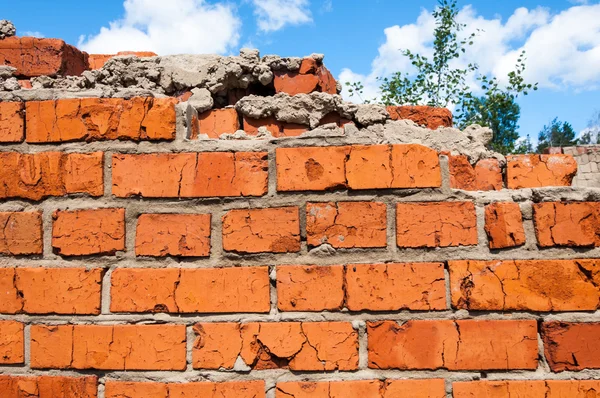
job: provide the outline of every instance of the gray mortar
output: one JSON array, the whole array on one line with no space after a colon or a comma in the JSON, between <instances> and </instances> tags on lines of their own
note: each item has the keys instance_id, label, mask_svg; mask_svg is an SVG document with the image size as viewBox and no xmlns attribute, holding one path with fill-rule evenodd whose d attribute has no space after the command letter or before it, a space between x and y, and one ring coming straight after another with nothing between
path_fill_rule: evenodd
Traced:
<instances>
[{"instance_id":1,"label":"gray mortar","mask_svg":"<svg viewBox=\"0 0 600 398\"><path fill-rule=\"evenodd\" d=\"M4 39L8 37L11 37L16 35L16 29L14 25L11 21L7 20L0 20L0 40Z\"/></svg>"}]
</instances>

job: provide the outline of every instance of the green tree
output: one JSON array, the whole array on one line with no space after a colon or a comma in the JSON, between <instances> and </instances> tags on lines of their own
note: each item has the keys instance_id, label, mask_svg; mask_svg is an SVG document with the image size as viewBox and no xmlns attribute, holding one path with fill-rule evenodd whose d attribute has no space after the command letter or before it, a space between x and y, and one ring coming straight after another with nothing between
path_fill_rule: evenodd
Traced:
<instances>
[{"instance_id":1,"label":"green tree","mask_svg":"<svg viewBox=\"0 0 600 398\"><path fill-rule=\"evenodd\" d=\"M572 146L576 144L575 133L570 123L558 121L558 118L554 118L549 125L545 125L538 135L538 141L537 152L542 153L546 148L553 147L559 147Z\"/></svg>"},{"instance_id":2,"label":"green tree","mask_svg":"<svg viewBox=\"0 0 600 398\"><path fill-rule=\"evenodd\" d=\"M522 141L515 145L515 147L512 153L517 154L526 154L533 153L534 149L529 135L527 135L526 139Z\"/></svg>"}]
</instances>

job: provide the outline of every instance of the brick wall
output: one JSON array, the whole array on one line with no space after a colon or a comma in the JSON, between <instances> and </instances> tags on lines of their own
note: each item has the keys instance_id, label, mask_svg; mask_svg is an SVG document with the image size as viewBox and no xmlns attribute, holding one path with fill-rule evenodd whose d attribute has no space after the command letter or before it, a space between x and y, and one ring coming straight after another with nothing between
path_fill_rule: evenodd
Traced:
<instances>
[{"instance_id":1,"label":"brick wall","mask_svg":"<svg viewBox=\"0 0 600 398\"><path fill-rule=\"evenodd\" d=\"M277 101L307 101L293 119L271 110L258 124L245 119L270 97L243 96L257 108L220 107L217 97L208 109L193 107L191 97L80 98L40 100L47 92L33 90L29 102L0 102L0 336L0 392L2 397L76 398L273 397L594 397L600 390L600 248L600 210L598 190L570 187L578 165L565 154L503 156L477 149L479 130L425 129L404 120L405 116L429 128L447 122L448 111L365 107L331 113L326 102L316 111L309 99L339 101L318 62L307 61L297 73L280 73L280 81L266 83L313 93L270 95Z\"/></svg>"}]
</instances>

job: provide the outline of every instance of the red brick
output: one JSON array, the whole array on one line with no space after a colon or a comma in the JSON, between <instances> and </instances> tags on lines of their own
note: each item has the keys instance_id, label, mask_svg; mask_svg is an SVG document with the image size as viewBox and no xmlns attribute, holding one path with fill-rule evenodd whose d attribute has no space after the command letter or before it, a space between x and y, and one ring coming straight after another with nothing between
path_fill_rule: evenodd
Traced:
<instances>
[{"instance_id":1,"label":"red brick","mask_svg":"<svg viewBox=\"0 0 600 398\"><path fill-rule=\"evenodd\" d=\"M141 256L151 256L162 257L166 256L197 257L205 257L210 255L211 214L142 214L138 219L136 233L136 255Z\"/></svg>"},{"instance_id":2,"label":"red brick","mask_svg":"<svg viewBox=\"0 0 600 398\"><path fill-rule=\"evenodd\" d=\"M240 124L237 112L234 108L224 108L222 109L214 109L201 113L198 117L199 128L198 130L199 134L206 134L210 138L219 138L221 134L232 134L239 130L240 130Z\"/></svg>"},{"instance_id":3,"label":"red brick","mask_svg":"<svg viewBox=\"0 0 600 398\"><path fill-rule=\"evenodd\" d=\"M585 369L596 369L600 368L600 323L577 323L555 322L547 322L542 324L541 334L544 344L545 355L551 370L554 372L561 372L566 370L577 371Z\"/></svg>"},{"instance_id":4,"label":"red brick","mask_svg":"<svg viewBox=\"0 0 600 398\"><path fill-rule=\"evenodd\" d=\"M493 158L479 160L473 167L467 157L463 155L448 156L449 160L450 182L452 188L473 191L480 191L501 190L503 187L503 181L502 172L498 160Z\"/></svg>"},{"instance_id":5,"label":"red brick","mask_svg":"<svg viewBox=\"0 0 600 398\"><path fill-rule=\"evenodd\" d=\"M318 85L319 91L331 94L337 94L337 85L335 79L329 70L325 66L321 65L317 70L316 75L318 78Z\"/></svg>"},{"instance_id":6,"label":"red brick","mask_svg":"<svg viewBox=\"0 0 600 398\"><path fill-rule=\"evenodd\" d=\"M283 127L282 128L282 123L279 122L272 116L265 118L257 119L253 119L243 115L243 129L248 135L255 136L258 134L260 127L264 127L270 132L273 137L278 137L281 135Z\"/></svg>"},{"instance_id":7,"label":"red brick","mask_svg":"<svg viewBox=\"0 0 600 398\"><path fill-rule=\"evenodd\" d=\"M42 234L42 212L0 212L0 223L3 227L0 231L0 254L11 255L20 255L41 254L43 249Z\"/></svg>"},{"instance_id":8,"label":"red brick","mask_svg":"<svg viewBox=\"0 0 600 398\"><path fill-rule=\"evenodd\" d=\"M3 393L2 398L97 398L97 376L72 377L52 376L22 376L0 375L0 391Z\"/></svg>"},{"instance_id":9,"label":"red brick","mask_svg":"<svg viewBox=\"0 0 600 398\"><path fill-rule=\"evenodd\" d=\"M186 325L65 325L57 326L31 325L31 367L35 369L86 369L109 370L184 370L186 366Z\"/></svg>"},{"instance_id":10,"label":"red brick","mask_svg":"<svg viewBox=\"0 0 600 398\"><path fill-rule=\"evenodd\" d=\"M509 380L505 381L499 380L495 381L481 380L482 381L464 382L457 382L453 383L453 398L477 398L481 397L492 398L518 397L537 398L592 398L596 397L600 388L600 381L596 380Z\"/></svg>"},{"instance_id":11,"label":"red brick","mask_svg":"<svg viewBox=\"0 0 600 398\"><path fill-rule=\"evenodd\" d=\"M244 253L252 253L271 252L275 253L298 252L300 248L300 237L299 212L297 207L285 207L281 208L250 209L230 210L223 218L223 250Z\"/></svg>"},{"instance_id":12,"label":"red brick","mask_svg":"<svg viewBox=\"0 0 600 398\"><path fill-rule=\"evenodd\" d=\"M395 311L407 309L412 310L443 310L447 308L446 301L444 268L442 263L416 263L396 264L390 263L388 264L353 264L347 266L346 277L346 304L348 309L352 311Z\"/></svg>"},{"instance_id":13,"label":"red brick","mask_svg":"<svg viewBox=\"0 0 600 398\"><path fill-rule=\"evenodd\" d=\"M492 311L498 310L507 311L571 311L594 310L600 308L600 292L597 287L600 283L600 260L549 260L544 260L450 261L449 266L453 308Z\"/></svg>"},{"instance_id":14,"label":"red brick","mask_svg":"<svg viewBox=\"0 0 600 398\"><path fill-rule=\"evenodd\" d=\"M11 314L23 313L30 314L100 314L101 285L104 270L100 268L89 269L81 268L0 268L0 312Z\"/></svg>"},{"instance_id":15,"label":"red brick","mask_svg":"<svg viewBox=\"0 0 600 398\"><path fill-rule=\"evenodd\" d=\"M3 183L0 189L0 198L19 198L35 200L39 200L49 196L63 196L68 194L83 193L93 196L103 196L103 153L99 152L83 154L77 153L45 152L33 154L25 154L14 152L2 152L0 156L0 179Z\"/></svg>"},{"instance_id":16,"label":"red brick","mask_svg":"<svg viewBox=\"0 0 600 398\"><path fill-rule=\"evenodd\" d=\"M219 382L221 383L209 382L163 383L133 382L119 381L108 380L105 384L105 398L194 398L198 397L207 398L265 398L265 382L261 380L249 381Z\"/></svg>"},{"instance_id":17,"label":"red brick","mask_svg":"<svg viewBox=\"0 0 600 398\"><path fill-rule=\"evenodd\" d=\"M496 202L485 207L485 230L487 234L489 242L490 249L498 249L519 246L525 244L526 240L524 231L521 211L518 203L506 202Z\"/></svg>"},{"instance_id":18,"label":"red brick","mask_svg":"<svg viewBox=\"0 0 600 398\"><path fill-rule=\"evenodd\" d=\"M58 143L76 141L122 140L132 140L136 141L145 140L173 140L175 136L176 124L175 99L169 98L135 97L131 99L111 98L99 98L65 99L46 101L31 101L26 103L26 135L28 143Z\"/></svg>"},{"instance_id":19,"label":"red brick","mask_svg":"<svg viewBox=\"0 0 600 398\"><path fill-rule=\"evenodd\" d=\"M537 155L511 155L507 156L507 187L510 189L531 188L551 186L571 186L573 179L577 172L577 163L571 155Z\"/></svg>"},{"instance_id":20,"label":"red brick","mask_svg":"<svg viewBox=\"0 0 600 398\"><path fill-rule=\"evenodd\" d=\"M387 246L387 226L386 207L385 203L369 202L330 202L326 203L307 203L306 210L307 214L306 218L307 242L309 246L318 246L326 243L336 248L374 248Z\"/></svg>"},{"instance_id":21,"label":"red brick","mask_svg":"<svg viewBox=\"0 0 600 398\"><path fill-rule=\"evenodd\" d=\"M406 398L437 398L445 396L445 385L443 379L433 379L395 380L389 379L384 381L376 380L307 382L287 382L277 383L276 390L276 398L287 398L291 397L300 398L395 398L399 397Z\"/></svg>"},{"instance_id":22,"label":"red brick","mask_svg":"<svg viewBox=\"0 0 600 398\"><path fill-rule=\"evenodd\" d=\"M475 207L472 202L423 202L419 203L397 203L397 246L408 248L433 247L466 246L477 244L477 225Z\"/></svg>"},{"instance_id":23,"label":"red brick","mask_svg":"<svg viewBox=\"0 0 600 398\"><path fill-rule=\"evenodd\" d=\"M52 244L54 251L58 254L66 256L74 256L100 254L113 255L118 251L125 251L125 209L87 209L86 210L64 211L56 210L53 215Z\"/></svg>"},{"instance_id":24,"label":"red brick","mask_svg":"<svg viewBox=\"0 0 600 398\"><path fill-rule=\"evenodd\" d=\"M194 329L198 337L194 345L193 357L194 369L232 369L239 356L247 366L255 370L284 368L294 371L313 371L358 370L358 335L350 323L340 322L283 322L281 323L251 323L241 324L233 323L216 323L197 324Z\"/></svg>"},{"instance_id":25,"label":"red brick","mask_svg":"<svg viewBox=\"0 0 600 398\"><path fill-rule=\"evenodd\" d=\"M0 143L15 143L22 142L24 138L24 104L21 102L0 102Z\"/></svg>"},{"instance_id":26,"label":"red brick","mask_svg":"<svg viewBox=\"0 0 600 398\"><path fill-rule=\"evenodd\" d=\"M24 363L24 326L22 323L14 321L0 321L0 365L19 364Z\"/></svg>"},{"instance_id":27,"label":"red brick","mask_svg":"<svg viewBox=\"0 0 600 398\"><path fill-rule=\"evenodd\" d=\"M237 268L175 269L138 269L124 268L113 271L111 278L111 312L136 312L205 313L217 313L270 312L270 288L268 267L252 267Z\"/></svg>"},{"instance_id":28,"label":"red brick","mask_svg":"<svg viewBox=\"0 0 600 398\"><path fill-rule=\"evenodd\" d=\"M315 74L317 70L318 66L318 65L317 61L313 58L304 58L301 63L299 71L300 74Z\"/></svg>"},{"instance_id":29,"label":"red brick","mask_svg":"<svg viewBox=\"0 0 600 398\"><path fill-rule=\"evenodd\" d=\"M344 305L344 266L338 265L329 266L276 266L278 307L280 311L311 311L340 310Z\"/></svg>"},{"instance_id":30,"label":"red brick","mask_svg":"<svg viewBox=\"0 0 600 398\"><path fill-rule=\"evenodd\" d=\"M155 198L166 197L171 198L212 197L263 196L267 191L268 171L267 152L201 152L199 153L182 153L130 154L113 154L113 182L112 193L118 197L128 197L136 195Z\"/></svg>"},{"instance_id":31,"label":"red brick","mask_svg":"<svg viewBox=\"0 0 600 398\"><path fill-rule=\"evenodd\" d=\"M157 54L153 52L142 51L140 52L126 51L122 51L115 54L89 54L88 61L90 70L96 70L102 68L108 60L116 56L133 55L140 58L157 56Z\"/></svg>"},{"instance_id":32,"label":"red brick","mask_svg":"<svg viewBox=\"0 0 600 398\"><path fill-rule=\"evenodd\" d=\"M536 369L538 360L537 327L535 320L512 321L442 320L412 320L400 325L393 321L367 322L369 368L378 369L399 369L404 370L413 369L484 370Z\"/></svg>"},{"instance_id":33,"label":"red brick","mask_svg":"<svg viewBox=\"0 0 600 398\"><path fill-rule=\"evenodd\" d=\"M533 204L534 216L534 224L538 245L542 247L565 246L579 247L592 246L600 246L600 204L596 202L545 202Z\"/></svg>"},{"instance_id":34,"label":"red brick","mask_svg":"<svg viewBox=\"0 0 600 398\"><path fill-rule=\"evenodd\" d=\"M0 41L0 65L9 65L17 69L15 74L21 77L33 77L45 75L51 76L62 75L81 75L82 72L88 69L88 54L80 51L76 48L67 44L63 41L58 39L52 39L28 37L9 37Z\"/></svg>"},{"instance_id":35,"label":"red brick","mask_svg":"<svg viewBox=\"0 0 600 398\"><path fill-rule=\"evenodd\" d=\"M440 127L453 127L453 117L451 112L445 108L437 108L426 106L388 106L387 110L392 120L399 120L406 119L411 120L417 124L428 128L434 130Z\"/></svg>"},{"instance_id":36,"label":"red brick","mask_svg":"<svg viewBox=\"0 0 600 398\"><path fill-rule=\"evenodd\" d=\"M304 75L293 72L284 72L286 73L276 72L274 78L275 93L286 93L290 95L303 94L307 94L317 90L317 87L319 83L319 78L314 75Z\"/></svg>"},{"instance_id":37,"label":"red brick","mask_svg":"<svg viewBox=\"0 0 600 398\"><path fill-rule=\"evenodd\" d=\"M294 137L299 136L303 134L308 131L309 131L309 126L304 125L300 124L288 123L283 123L282 126L282 130L279 135L279 137Z\"/></svg>"}]
</instances>

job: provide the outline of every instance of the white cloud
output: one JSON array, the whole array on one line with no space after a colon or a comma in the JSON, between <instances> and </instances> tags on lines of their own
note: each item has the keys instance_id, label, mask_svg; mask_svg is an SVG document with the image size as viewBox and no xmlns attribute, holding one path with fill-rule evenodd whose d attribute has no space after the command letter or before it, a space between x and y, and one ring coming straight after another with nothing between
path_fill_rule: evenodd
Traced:
<instances>
[{"instance_id":1,"label":"white cloud","mask_svg":"<svg viewBox=\"0 0 600 398\"><path fill-rule=\"evenodd\" d=\"M109 23L109 27L102 27L99 34L80 37L78 47L90 53L115 53L119 51L153 51L160 55L183 53L225 53L238 44L241 21L236 15L233 6L223 3L209 4L204 0L124 0L125 14L123 18Z\"/></svg>"},{"instance_id":2,"label":"white cloud","mask_svg":"<svg viewBox=\"0 0 600 398\"><path fill-rule=\"evenodd\" d=\"M575 6L552 16L547 9L539 7L535 9L517 8L505 22L499 18L487 19L477 14L473 7L467 6L459 12L459 21L466 24L465 35L479 30L474 45L467 48L467 53L456 66L463 66L470 62L476 63L481 67L479 72L496 76L502 81L506 80L507 73L512 70L521 51L525 50L527 54L525 77L529 82L539 82L540 87L579 89L593 89L600 83L600 4ZM393 26L384 30L386 41L379 48L379 55L373 60L370 73L361 76L348 69L344 69L338 78L343 81L361 80L365 85L365 92L373 96L377 94L379 84L375 78L387 76L396 71L409 72L414 71L406 57L402 56L401 50L406 49L431 57L432 53L432 38L435 22L428 10L423 10L415 23L402 26Z\"/></svg>"},{"instance_id":3,"label":"white cloud","mask_svg":"<svg viewBox=\"0 0 600 398\"><path fill-rule=\"evenodd\" d=\"M29 37L44 38L45 36L44 34L38 31L25 31L21 34L19 31L20 35L20 36Z\"/></svg>"},{"instance_id":4,"label":"white cloud","mask_svg":"<svg viewBox=\"0 0 600 398\"><path fill-rule=\"evenodd\" d=\"M270 32L279 30L288 25L298 25L312 22L312 16L309 7L309 0L252 0L255 7L255 13L259 30L265 32Z\"/></svg>"}]
</instances>

